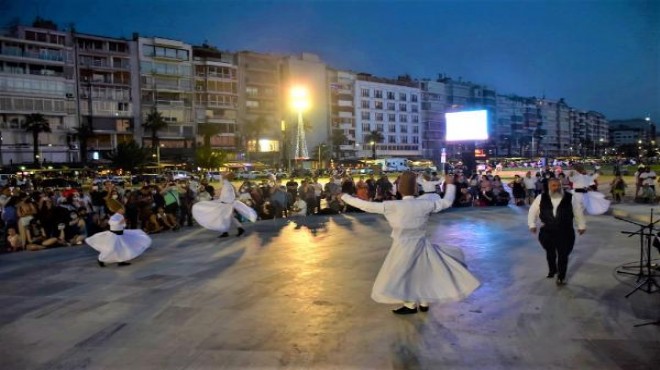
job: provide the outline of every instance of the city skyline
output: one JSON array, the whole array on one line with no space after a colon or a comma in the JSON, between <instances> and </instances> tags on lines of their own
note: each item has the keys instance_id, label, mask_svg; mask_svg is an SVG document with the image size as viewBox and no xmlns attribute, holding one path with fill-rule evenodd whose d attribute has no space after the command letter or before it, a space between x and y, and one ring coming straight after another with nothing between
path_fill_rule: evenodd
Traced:
<instances>
[{"instance_id":1,"label":"city skyline","mask_svg":"<svg viewBox=\"0 0 660 370\"><path fill-rule=\"evenodd\" d=\"M198 45L206 42L223 50L249 50L282 54L315 53L331 67L389 77L408 74L414 78L436 78L441 74L495 88L498 93L564 99L577 109L600 111L611 120L650 116L654 122L660 117L659 36L657 17L660 13L660 2L647 1L598 3L582 1L567 2L527 1L471 1L467 2L439 1L418 2L376 1L355 2L345 1L302 2L298 1L253 1L246 3L234 1L204 0L195 2L176 0L102 2L70 0L54 1L30 0L21 2L0 0L0 6L8 10L0 16L3 26L18 17L23 24L30 23L37 15L53 21L65 29L72 21L78 32L115 37L131 37L132 33L176 39Z\"/></svg>"}]
</instances>

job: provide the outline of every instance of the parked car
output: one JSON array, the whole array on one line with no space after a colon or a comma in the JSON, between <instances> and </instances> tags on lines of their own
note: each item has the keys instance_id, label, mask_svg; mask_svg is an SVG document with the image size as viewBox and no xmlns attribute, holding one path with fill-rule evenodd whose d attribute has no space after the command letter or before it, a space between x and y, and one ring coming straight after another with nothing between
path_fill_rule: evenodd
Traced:
<instances>
[{"instance_id":1,"label":"parked car","mask_svg":"<svg viewBox=\"0 0 660 370\"><path fill-rule=\"evenodd\" d=\"M209 172L208 172L206 177L208 180L215 181L220 181L222 177L221 172L217 171L211 171Z\"/></svg>"},{"instance_id":2,"label":"parked car","mask_svg":"<svg viewBox=\"0 0 660 370\"><path fill-rule=\"evenodd\" d=\"M179 170L173 170L175 171L170 171L166 172L166 175L171 177L173 180L177 180L188 179L192 178L192 174L190 172Z\"/></svg>"},{"instance_id":3,"label":"parked car","mask_svg":"<svg viewBox=\"0 0 660 370\"><path fill-rule=\"evenodd\" d=\"M40 181L40 186L44 188L48 187L51 188L58 188L58 189L70 187L73 188L80 188L81 184L78 182L70 180L59 178L52 178L48 179L44 179Z\"/></svg>"}]
</instances>

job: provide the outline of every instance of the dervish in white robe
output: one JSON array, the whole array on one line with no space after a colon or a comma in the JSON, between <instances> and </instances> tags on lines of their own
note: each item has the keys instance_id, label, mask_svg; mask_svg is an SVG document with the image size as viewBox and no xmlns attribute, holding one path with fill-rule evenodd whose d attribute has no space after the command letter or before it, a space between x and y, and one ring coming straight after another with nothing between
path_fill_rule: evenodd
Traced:
<instances>
[{"instance_id":1,"label":"dervish in white robe","mask_svg":"<svg viewBox=\"0 0 660 370\"><path fill-rule=\"evenodd\" d=\"M109 219L109 226L110 230L98 233L86 238L85 242L100 253L98 259L99 265L104 266L105 263L111 263L128 264L127 262L141 255L146 249L150 247L152 240L144 231L137 229L125 229L125 220L122 213L116 211Z\"/></svg>"},{"instance_id":2,"label":"dervish in white robe","mask_svg":"<svg viewBox=\"0 0 660 370\"><path fill-rule=\"evenodd\" d=\"M387 201L381 203L364 201L346 194L342 195L342 200L351 205L367 212L383 214L392 228L392 245L374 283L371 298L377 302L389 304L402 303L413 310L418 302L423 312L430 302L456 301L465 298L479 286L480 282L468 271L464 262L464 255L460 249L432 244L426 237L426 225L431 214L450 207L455 197L456 186L448 183L444 200L438 196L431 199L420 199L413 196L404 196L401 200Z\"/></svg>"},{"instance_id":3,"label":"dervish in white robe","mask_svg":"<svg viewBox=\"0 0 660 370\"><path fill-rule=\"evenodd\" d=\"M237 199L235 189L229 180L223 178L222 183L222 187L218 199L211 201L201 201L194 204L192 208L192 214L195 220L203 227L207 229L224 233L228 231L232 225L236 226L241 233L242 226L238 220L234 217L234 210L235 210L253 223L257 220L257 215L256 211Z\"/></svg>"},{"instance_id":4,"label":"dervish in white robe","mask_svg":"<svg viewBox=\"0 0 660 370\"><path fill-rule=\"evenodd\" d=\"M611 201L606 199L604 194L590 189L591 186L595 185L595 181L599 174L588 175L585 171L581 171L585 173L573 171L569 178L573 188L571 192L575 198L579 201L586 212L591 215L600 215L606 213L609 209Z\"/></svg>"}]
</instances>

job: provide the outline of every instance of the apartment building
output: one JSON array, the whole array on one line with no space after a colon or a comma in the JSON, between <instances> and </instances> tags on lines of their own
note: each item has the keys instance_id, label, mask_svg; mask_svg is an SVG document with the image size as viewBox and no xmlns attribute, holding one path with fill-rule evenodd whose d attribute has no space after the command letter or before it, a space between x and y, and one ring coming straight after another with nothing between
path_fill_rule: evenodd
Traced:
<instances>
[{"instance_id":1,"label":"apartment building","mask_svg":"<svg viewBox=\"0 0 660 370\"><path fill-rule=\"evenodd\" d=\"M82 124L92 129L94 135L87 140L88 159L98 159L115 149L118 143L134 140L135 134L141 132L140 128L135 126L134 117L140 114L139 97L139 90L134 77L138 75L137 50L137 42L129 40L74 33L73 37L76 66L76 104ZM73 135L69 141L75 146L76 142Z\"/></svg>"},{"instance_id":2,"label":"apartment building","mask_svg":"<svg viewBox=\"0 0 660 370\"><path fill-rule=\"evenodd\" d=\"M26 131L25 122L26 116L33 113L42 113L50 125L52 133L40 133L38 142L40 162L61 162L75 160L78 151L69 145L67 139L77 125L74 56L69 34L54 28L43 28L19 26L9 30L0 37L0 165L28 162L33 162L33 143L32 134Z\"/></svg>"},{"instance_id":3,"label":"apartment building","mask_svg":"<svg viewBox=\"0 0 660 370\"><path fill-rule=\"evenodd\" d=\"M281 69L282 61L281 56L244 51L236 53L238 72L238 128L240 133L239 152L236 159L249 160L262 160L272 162L276 162L281 159L280 144L283 140L281 123L282 119L281 107L282 101Z\"/></svg>"},{"instance_id":4,"label":"apartment building","mask_svg":"<svg viewBox=\"0 0 660 370\"><path fill-rule=\"evenodd\" d=\"M329 121L331 138L337 132L341 132L344 136L346 140L333 148L333 156L338 159L357 158L360 150L369 150L364 148L362 144L358 143L356 136L355 103L355 84L357 77L355 73L328 68L327 72L328 80L329 113L330 115Z\"/></svg>"},{"instance_id":5,"label":"apartment building","mask_svg":"<svg viewBox=\"0 0 660 370\"><path fill-rule=\"evenodd\" d=\"M636 118L638 119L620 120L613 120L609 122L610 143L616 146L634 144L647 143L654 141L658 142L656 135L656 129L655 124L648 119Z\"/></svg>"},{"instance_id":6,"label":"apartment building","mask_svg":"<svg viewBox=\"0 0 660 370\"><path fill-rule=\"evenodd\" d=\"M238 68L235 64L235 55L207 45L193 47L194 81L195 123L197 127L197 142L202 144L208 135L209 145L215 149L222 149L228 152L234 152L239 148L238 111Z\"/></svg>"},{"instance_id":7,"label":"apartment building","mask_svg":"<svg viewBox=\"0 0 660 370\"><path fill-rule=\"evenodd\" d=\"M573 128L573 143L571 152L584 156L597 155L599 147L609 143L609 125L607 120L603 114L593 111L580 111L572 109L570 113L570 118Z\"/></svg>"},{"instance_id":8,"label":"apartment building","mask_svg":"<svg viewBox=\"0 0 660 370\"><path fill-rule=\"evenodd\" d=\"M168 124L166 128L157 132L160 144L160 150L154 150L162 159L181 160L186 160L194 157L194 148L197 134L193 112L193 58L191 45L177 40L155 37L142 37L136 34L132 37L137 44L139 67L140 105L140 115L135 117L135 127L140 127L143 131L141 137L143 146L152 147L152 132L142 128L146 118L153 109L157 110Z\"/></svg>"},{"instance_id":9,"label":"apartment building","mask_svg":"<svg viewBox=\"0 0 660 370\"><path fill-rule=\"evenodd\" d=\"M380 157L395 157L422 158L422 139L420 99L421 91L416 82L406 78L395 80L376 77L368 74L358 74L355 83L355 93L354 98L356 129L356 142L361 146L357 153L359 158L368 158L372 156L371 143L367 140L370 132L377 131L381 133L384 139L381 143L376 143L376 155Z\"/></svg>"},{"instance_id":10,"label":"apartment building","mask_svg":"<svg viewBox=\"0 0 660 370\"><path fill-rule=\"evenodd\" d=\"M303 131L299 133L295 129L295 136L303 135L306 142L298 144L307 146L309 158L319 159L319 146L327 146L328 152L331 144L329 118L331 109L329 103L330 95L328 87L328 68L317 55L309 53L303 53L298 55L283 57L282 72L282 85L284 100L282 115L287 127L293 129L297 128L298 112L291 107L291 89L302 88L306 90L310 107L302 116L304 124ZM296 146L291 146L294 151ZM301 136L295 139L302 139Z\"/></svg>"},{"instance_id":11,"label":"apartment building","mask_svg":"<svg viewBox=\"0 0 660 370\"><path fill-rule=\"evenodd\" d=\"M446 148L446 129L445 113L450 110L449 99L447 91L447 84L441 80L427 80L420 81L421 99L421 128L423 132L422 141L423 157L438 162L441 157L443 148Z\"/></svg>"}]
</instances>

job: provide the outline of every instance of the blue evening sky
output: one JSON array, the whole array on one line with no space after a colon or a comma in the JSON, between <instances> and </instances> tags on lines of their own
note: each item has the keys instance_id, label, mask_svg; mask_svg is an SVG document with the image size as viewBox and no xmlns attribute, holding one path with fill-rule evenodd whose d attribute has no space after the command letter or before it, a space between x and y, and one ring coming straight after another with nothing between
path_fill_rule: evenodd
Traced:
<instances>
[{"instance_id":1,"label":"blue evening sky","mask_svg":"<svg viewBox=\"0 0 660 370\"><path fill-rule=\"evenodd\" d=\"M388 77L408 74L416 78L436 78L440 73L493 87L500 93L556 99L565 98L568 104L579 109L600 111L610 119L645 117L649 114L654 122L660 122L660 0L613 0L573 1L557 0L405 1L337 0L315 1L290 0L276 1L184 0L0 0L0 25L4 26L13 18L19 17L22 23L30 23L37 15L54 21L62 28L72 21L79 32L109 36L130 38L133 33L177 39L193 44L208 43L224 50L287 53L313 52L332 67Z\"/></svg>"}]
</instances>

